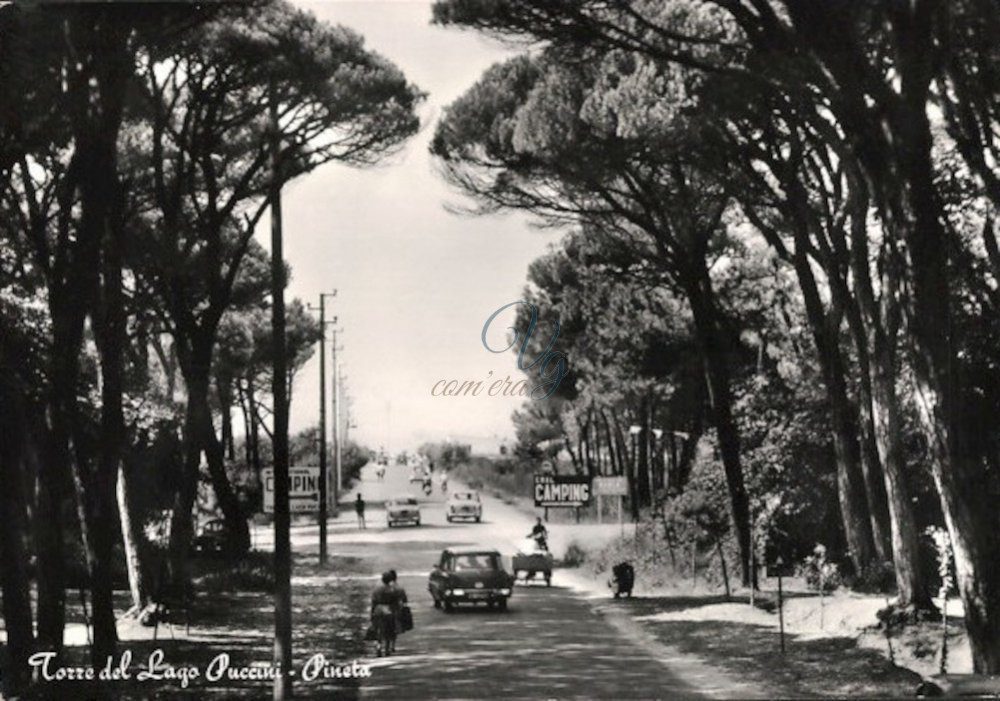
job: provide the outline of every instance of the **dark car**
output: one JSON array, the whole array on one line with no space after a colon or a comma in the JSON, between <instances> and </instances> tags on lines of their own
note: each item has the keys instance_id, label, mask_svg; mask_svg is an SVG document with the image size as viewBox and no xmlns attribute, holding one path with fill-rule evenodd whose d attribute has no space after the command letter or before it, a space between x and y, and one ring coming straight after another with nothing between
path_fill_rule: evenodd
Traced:
<instances>
[{"instance_id":1,"label":"dark car","mask_svg":"<svg viewBox=\"0 0 1000 701\"><path fill-rule=\"evenodd\" d=\"M435 607L443 607L445 611L451 611L458 603L484 603L490 608L507 609L507 600L513 592L513 576L504 570L500 553L496 550L466 547L445 549L429 576L428 589L434 601Z\"/></svg>"},{"instance_id":2,"label":"dark car","mask_svg":"<svg viewBox=\"0 0 1000 701\"><path fill-rule=\"evenodd\" d=\"M221 554L225 552L229 544L228 534L224 520L220 519L213 519L208 521L203 525L198 534L193 541L193 548L196 553L207 554Z\"/></svg>"}]
</instances>

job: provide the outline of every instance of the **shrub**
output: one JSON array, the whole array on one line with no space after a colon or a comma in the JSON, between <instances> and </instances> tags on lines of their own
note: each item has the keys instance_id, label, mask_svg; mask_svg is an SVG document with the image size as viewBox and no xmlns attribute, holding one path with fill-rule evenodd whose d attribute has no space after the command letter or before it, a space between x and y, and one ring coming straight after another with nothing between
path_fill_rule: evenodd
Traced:
<instances>
[{"instance_id":1,"label":"shrub","mask_svg":"<svg viewBox=\"0 0 1000 701\"><path fill-rule=\"evenodd\" d=\"M272 553L251 552L236 562L224 560L211 560L210 565L211 569L193 580L197 589L209 593L225 593L237 591L270 593L274 591L274 569Z\"/></svg>"},{"instance_id":2,"label":"shrub","mask_svg":"<svg viewBox=\"0 0 1000 701\"><path fill-rule=\"evenodd\" d=\"M834 591L842 585L842 579L836 564L828 560L826 546L817 543L812 554L804 559L797 569L798 575L802 577L810 588L826 593Z\"/></svg>"},{"instance_id":3,"label":"shrub","mask_svg":"<svg viewBox=\"0 0 1000 701\"><path fill-rule=\"evenodd\" d=\"M587 552L575 541L569 542L561 564L565 567L577 567L583 564L587 558Z\"/></svg>"}]
</instances>

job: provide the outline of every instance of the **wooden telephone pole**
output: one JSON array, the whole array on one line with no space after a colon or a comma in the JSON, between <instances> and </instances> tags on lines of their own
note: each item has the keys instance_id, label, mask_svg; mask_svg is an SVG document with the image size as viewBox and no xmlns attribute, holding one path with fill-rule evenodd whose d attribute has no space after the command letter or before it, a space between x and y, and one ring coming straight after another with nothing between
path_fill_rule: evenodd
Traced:
<instances>
[{"instance_id":1,"label":"wooden telephone pole","mask_svg":"<svg viewBox=\"0 0 1000 701\"><path fill-rule=\"evenodd\" d=\"M273 442L274 502L274 564L275 580L274 603L275 614L274 663L278 671L274 681L273 699L280 701L291 698L291 665L292 661L291 554L290 532L287 367L286 327L284 297L285 275L283 255L281 196L282 179L281 170L281 144L276 96L273 86L270 92L271 166L272 171L269 196L271 211L271 248L272 348Z\"/></svg>"},{"instance_id":2,"label":"wooden telephone pole","mask_svg":"<svg viewBox=\"0 0 1000 701\"><path fill-rule=\"evenodd\" d=\"M327 425L326 378L326 332L325 301L327 297L336 297L336 290L330 293L320 293L319 311L320 315L320 335L319 344L320 376L319 383L320 387L319 438L319 466L320 470L319 487L318 524L319 528L319 565L326 565L328 558L327 527L328 511L327 507L328 497L329 471L327 463L327 452L326 429ZM330 323L337 324L337 317L334 317Z\"/></svg>"}]
</instances>

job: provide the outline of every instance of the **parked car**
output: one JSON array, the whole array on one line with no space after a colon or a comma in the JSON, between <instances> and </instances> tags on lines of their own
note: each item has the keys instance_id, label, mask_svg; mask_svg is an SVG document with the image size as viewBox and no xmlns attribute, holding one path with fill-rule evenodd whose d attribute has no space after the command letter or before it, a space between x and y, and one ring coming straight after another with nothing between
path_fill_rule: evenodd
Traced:
<instances>
[{"instance_id":1,"label":"parked car","mask_svg":"<svg viewBox=\"0 0 1000 701\"><path fill-rule=\"evenodd\" d=\"M445 549L429 575L428 588L436 607L449 612L459 603L485 604L490 608L506 610L508 597L512 596L514 577L504 569L501 556L498 550L470 547L451 547Z\"/></svg>"},{"instance_id":2,"label":"parked car","mask_svg":"<svg viewBox=\"0 0 1000 701\"><path fill-rule=\"evenodd\" d=\"M446 509L446 517L449 523L456 519L473 519L477 522L480 522L482 517L482 505L479 493L475 491L463 491L459 492L454 492L449 498Z\"/></svg>"},{"instance_id":3,"label":"parked car","mask_svg":"<svg viewBox=\"0 0 1000 701\"><path fill-rule=\"evenodd\" d=\"M211 519L202 526L192 543L194 551L201 554L221 554L225 552L228 546L228 535L224 519Z\"/></svg>"},{"instance_id":4,"label":"parked car","mask_svg":"<svg viewBox=\"0 0 1000 701\"><path fill-rule=\"evenodd\" d=\"M411 471L409 482L417 482L422 484L430 479L430 475L424 467L418 466Z\"/></svg>"},{"instance_id":5,"label":"parked car","mask_svg":"<svg viewBox=\"0 0 1000 701\"><path fill-rule=\"evenodd\" d=\"M421 517L419 503L415 497L407 495L392 498L386 501L387 523L389 528L402 523L409 523L418 527L421 522Z\"/></svg>"}]
</instances>

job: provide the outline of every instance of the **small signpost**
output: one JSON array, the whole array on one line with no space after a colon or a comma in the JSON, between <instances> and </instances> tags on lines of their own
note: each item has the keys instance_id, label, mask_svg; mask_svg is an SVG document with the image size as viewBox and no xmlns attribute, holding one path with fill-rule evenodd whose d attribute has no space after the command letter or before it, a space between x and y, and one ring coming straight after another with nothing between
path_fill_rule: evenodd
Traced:
<instances>
[{"instance_id":1,"label":"small signpost","mask_svg":"<svg viewBox=\"0 0 1000 701\"><path fill-rule=\"evenodd\" d=\"M552 461L548 460L544 460L541 464L540 469L540 474L547 475L555 474L555 469ZM548 507L546 506L543 511L545 523L549 522L548 521Z\"/></svg>"},{"instance_id":2,"label":"small signpost","mask_svg":"<svg viewBox=\"0 0 1000 701\"><path fill-rule=\"evenodd\" d=\"M320 468L317 466L289 467L289 513L316 513L319 509L319 492ZM261 471L263 487L263 509L264 513L274 514L274 473L272 468L266 468Z\"/></svg>"},{"instance_id":3,"label":"small signpost","mask_svg":"<svg viewBox=\"0 0 1000 701\"><path fill-rule=\"evenodd\" d=\"M593 493L597 498L598 524L603 523L602 514L602 497L607 496L618 496L618 508L619 522L623 530L623 501L624 497L628 492L628 486L626 477L622 476L600 476L593 479Z\"/></svg>"},{"instance_id":4,"label":"small signpost","mask_svg":"<svg viewBox=\"0 0 1000 701\"><path fill-rule=\"evenodd\" d=\"M768 574L777 575L778 582L777 603L779 618L779 626L780 648L783 655L785 652L785 641L783 615L783 589L782 582L783 576L789 576L791 573L790 569L785 564L782 557L778 556Z\"/></svg>"}]
</instances>

